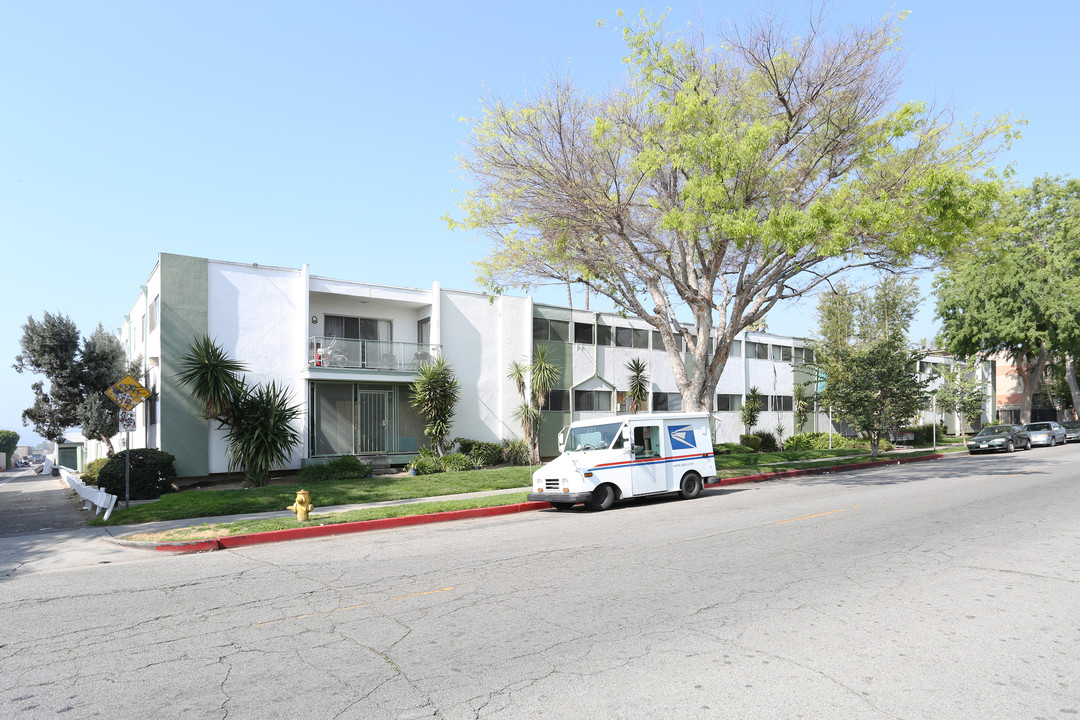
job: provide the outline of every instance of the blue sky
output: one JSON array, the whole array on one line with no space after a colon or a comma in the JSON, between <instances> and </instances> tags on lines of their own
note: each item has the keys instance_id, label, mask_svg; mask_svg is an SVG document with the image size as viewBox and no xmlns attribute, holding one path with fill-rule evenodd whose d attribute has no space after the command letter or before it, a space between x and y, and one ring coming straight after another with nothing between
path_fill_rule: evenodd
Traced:
<instances>
[{"instance_id":1,"label":"blue sky","mask_svg":"<svg viewBox=\"0 0 1080 720\"><path fill-rule=\"evenodd\" d=\"M468 127L459 119L476 114L483 90L519 100L552 69L572 71L580 85L598 90L622 81L624 50L615 10L637 13L638 5L558 0L541 3L166 2L105 2L5 3L0 11L0 235L4 255L0 320L0 428L17 430L26 442L39 439L20 423L34 378L11 371L23 322L47 311L68 314L87 336L99 322L117 328L162 251L292 268L309 262L313 274L417 287L475 288L471 263L486 254L484 241L447 230L441 219L466 186L455 165ZM1080 23L1080 4L920 0L915 2L836 2L829 17L833 24L864 23L892 11L912 11L904 25L908 59L902 97L952 103L959 118L1010 112L1030 122L1008 156L1022 182L1044 174L1074 174L1080 154L1074 132L1078 106L1073 32ZM668 3L645 7L658 14L670 6L671 30L703 18L708 29L768 6L800 28L807 3L779 1L770 3ZM768 317L773 332L806 335L814 303L805 301ZM917 319L912 337L933 335L931 310ZM539 291L540 301L563 303L563 293Z\"/></svg>"}]
</instances>

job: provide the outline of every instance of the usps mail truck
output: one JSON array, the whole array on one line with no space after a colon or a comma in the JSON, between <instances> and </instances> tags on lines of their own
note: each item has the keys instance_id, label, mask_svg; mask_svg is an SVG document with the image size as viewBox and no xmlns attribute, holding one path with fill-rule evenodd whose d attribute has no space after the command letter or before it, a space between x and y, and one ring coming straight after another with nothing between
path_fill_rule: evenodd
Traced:
<instances>
[{"instance_id":1,"label":"usps mail truck","mask_svg":"<svg viewBox=\"0 0 1080 720\"><path fill-rule=\"evenodd\" d=\"M639 496L678 492L685 499L698 497L705 481L716 474L709 412L620 415L574 422L559 433L560 455L533 473L533 491L528 494L528 500L549 502L557 509L564 510L583 502L591 511L608 509L615 501Z\"/></svg>"}]
</instances>

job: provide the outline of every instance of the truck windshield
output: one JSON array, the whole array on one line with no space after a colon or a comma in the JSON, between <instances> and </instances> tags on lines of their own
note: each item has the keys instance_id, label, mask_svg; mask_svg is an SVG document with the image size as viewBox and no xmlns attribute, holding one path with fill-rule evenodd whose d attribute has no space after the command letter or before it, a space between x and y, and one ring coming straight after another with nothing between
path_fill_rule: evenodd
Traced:
<instances>
[{"instance_id":1,"label":"truck windshield","mask_svg":"<svg viewBox=\"0 0 1080 720\"><path fill-rule=\"evenodd\" d=\"M623 423L610 423L606 424L582 426L570 428L564 451L578 451L604 449L611 447L612 441L618 438L618 445L621 446L622 440L620 432Z\"/></svg>"}]
</instances>

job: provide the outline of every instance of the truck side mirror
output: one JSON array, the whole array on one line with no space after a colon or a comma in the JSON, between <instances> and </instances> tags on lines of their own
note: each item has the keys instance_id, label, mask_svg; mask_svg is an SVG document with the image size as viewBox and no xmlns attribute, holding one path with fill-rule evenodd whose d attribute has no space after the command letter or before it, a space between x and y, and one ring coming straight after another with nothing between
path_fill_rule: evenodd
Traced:
<instances>
[{"instance_id":1,"label":"truck side mirror","mask_svg":"<svg viewBox=\"0 0 1080 720\"><path fill-rule=\"evenodd\" d=\"M631 437L631 433L630 429L628 425L624 425L621 430L621 434L624 444L624 445L630 446Z\"/></svg>"},{"instance_id":2,"label":"truck side mirror","mask_svg":"<svg viewBox=\"0 0 1080 720\"><path fill-rule=\"evenodd\" d=\"M565 446L565 431L561 430L558 435L558 446L561 451Z\"/></svg>"}]
</instances>

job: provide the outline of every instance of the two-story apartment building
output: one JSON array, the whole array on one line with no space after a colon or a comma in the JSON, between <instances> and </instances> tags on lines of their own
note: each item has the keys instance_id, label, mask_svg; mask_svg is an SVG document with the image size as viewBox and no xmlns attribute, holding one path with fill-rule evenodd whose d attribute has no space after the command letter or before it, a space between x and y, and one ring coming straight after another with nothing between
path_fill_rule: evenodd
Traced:
<instances>
[{"instance_id":1,"label":"two-story apartment building","mask_svg":"<svg viewBox=\"0 0 1080 720\"><path fill-rule=\"evenodd\" d=\"M535 345L544 344L562 372L549 400L541 437L541 454L555 455L557 433L568 421L624 410L629 359L645 361L651 386L650 411L680 411L681 399L660 335L640 319L537 303L531 298L444 289L436 282L428 288L405 288L312 275L308 267L289 269L162 254L118 332L130 357L143 357L143 381L155 394L138 408L132 447L157 447L174 454L179 476L200 476L228 472L224 433L202 417L187 390L178 384L178 363L192 340L207 334L233 358L246 366L250 382L276 381L289 387L300 412L297 429L302 439L289 462L293 469L315 459L355 453L377 463L401 464L412 458L425 441L422 422L408 403L407 390L422 362L442 355L449 361L462 387L451 436L496 441L521 436L513 414L521 398L508 374L511 361L530 362ZM810 350L803 339L747 331L733 346L712 406L717 440L736 441L743 430L738 414L748 389L755 386L768 400L757 427L795 432L793 406L794 384L812 382ZM809 418L802 431L826 430L827 410L819 407Z\"/></svg>"}]
</instances>

